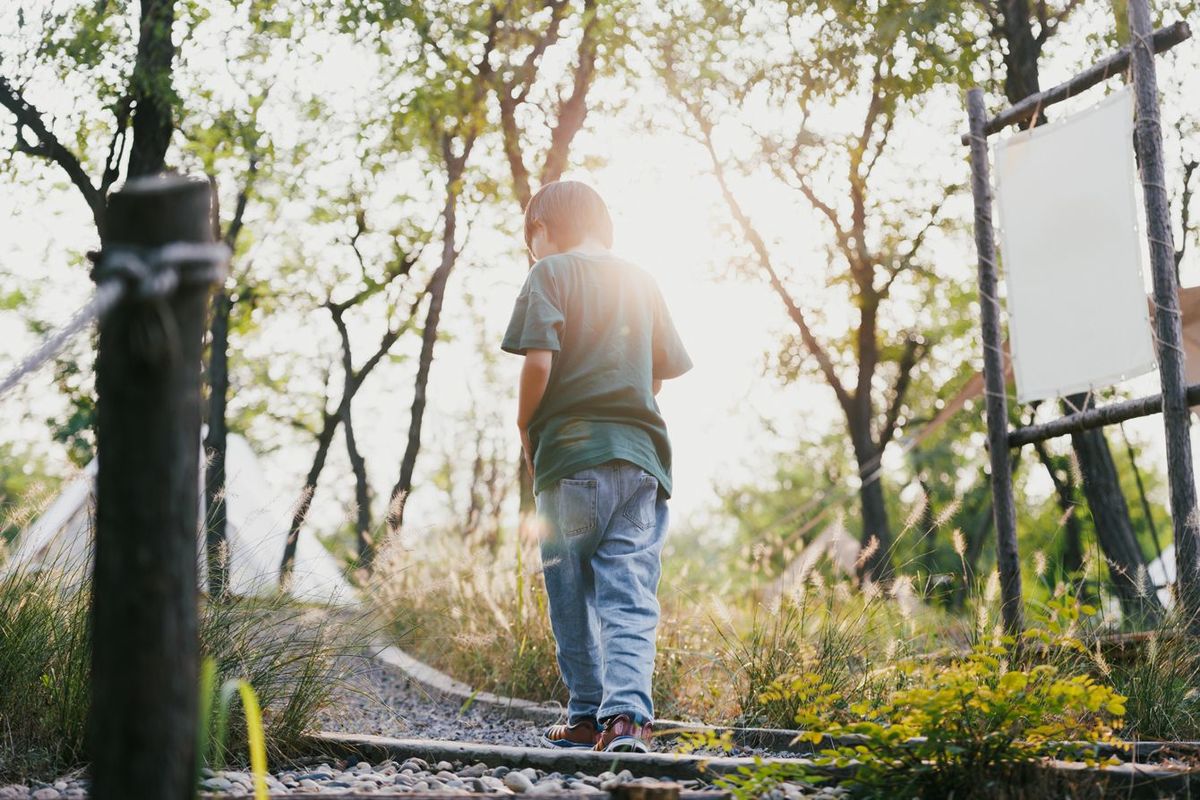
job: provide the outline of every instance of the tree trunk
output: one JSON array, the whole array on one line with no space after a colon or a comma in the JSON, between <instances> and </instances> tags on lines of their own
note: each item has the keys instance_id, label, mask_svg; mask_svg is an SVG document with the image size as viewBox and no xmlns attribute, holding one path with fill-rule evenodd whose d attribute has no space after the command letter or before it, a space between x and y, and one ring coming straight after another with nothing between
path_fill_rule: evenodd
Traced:
<instances>
[{"instance_id":1,"label":"tree trunk","mask_svg":"<svg viewBox=\"0 0 1200 800\"><path fill-rule=\"evenodd\" d=\"M388 518L389 533L393 534L401 530L406 503L402 501L411 491L416 460L421 444L421 431L426 402L426 393L437 337L441 311L448 280L458 256L455 246L458 175L451 174L447 182L447 197L443 215L445 221L441 262L429 288L430 301L422 336L422 344L415 383L407 445L402 461L399 478L390 495Z\"/></svg>"},{"instance_id":2,"label":"tree trunk","mask_svg":"<svg viewBox=\"0 0 1200 800\"><path fill-rule=\"evenodd\" d=\"M1034 444L1035 452L1048 474L1055 489L1056 501L1064 520L1065 534L1060 556L1062 571L1068 575L1075 575L1081 570L1083 562L1082 539L1082 530L1076 509L1078 492L1071 469L1061 469L1046 447L1044 442L1039 441Z\"/></svg>"},{"instance_id":3,"label":"tree trunk","mask_svg":"<svg viewBox=\"0 0 1200 800\"><path fill-rule=\"evenodd\" d=\"M1003 34L1008 47L1004 54L1005 72L1005 95L1012 105L1040 91L1039 76L1039 62L1041 48L1032 32L1030 10L1028 0L1003 0Z\"/></svg>"},{"instance_id":4,"label":"tree trunk","mask_svg":"<svg viewBox=\"0 0 1200 800\"><path fill-rule=\"evenodd\" d=\"M174 92L172 80L172 66L175 50L172 38L172 29L175 17L173 0L141 0L140 32L131 85L131 96L133 101L132 132L128 172L129 178L157 173L163 169L165 156L174 130L172 110Z\"/></svg>"},{"instance_id":5,"label":"tree trunk","mask_svg":"<svg viewBox=\"0 0 1200 800\"><path fill-rule=\"evenodd\" d=\"M325 412L322 429L318 437L317 449L292 518L281 563L279 580L281 588L285 591L289 589L292 575L299 532L306 518L338 424L339 417Z\"/></svg>"},{"instance_id":6,"label":"tree trunk","mask_svg":"<svg viewBox=\"0 0 1200 800\"><path fill-rule=\"evenodd\" d=\"M205 517L207 582L209 595L213 598L223 598L226 593L230 557L227 540L227 518L225 501L227 437L226 416L228 388L228 332L231 301L227 291L221 290L214 298L212 314L209 367L209 401L208 428L204 443L207 462L205 477Z\"/></svg>"},{"instance_id":7,"label":"tree trunk","mask_svg":"<svg viewBox=\"0 0 1200 800\"><path fill-rule=\"evenodd\" d=\"M891 577L892 538L880 471L881 452L871 439L867 419L851 418L848 421L861 483L859 491L863 524L861 540L864 549L858 566L860 577L881 583Z\"/></svg>"},{"instance_id":8,"label":"tree trunk","mask_svg":"<svg viewBox=\"0 0 1200 800\"><path fill-rule=\"evenodd\" d=\"M1102 431L1094 429L1073 434L1071 438L1083 475L1083 487L1094 522L1098 541L1108 567L1111 581L1125 614L1144 622L1155 622L1161 615L1161 607L1156 593L1147 589L1144 557L1133 530L1128 507L1120 486L1114 461ZM1075 408L1090 408L1093 404L1090 399L1085 403L1085 395L1075 395L1066 400Z\"/></svg>"},{"instance_id":9,"label":"tree trunk","mask_svg":"<svg viewBox=\"0 0 1200 800\"><path fill-rule=\"evenodd\" d=\"M371 506L372 495L370 490L365 459L358 450L351 415L351 403L345 403L342 417L342 423L349 459L355 479L356 519L356 537L359 568L370 570L376 554L375 543L372 535Z\"/></svg>"}]
</instances>

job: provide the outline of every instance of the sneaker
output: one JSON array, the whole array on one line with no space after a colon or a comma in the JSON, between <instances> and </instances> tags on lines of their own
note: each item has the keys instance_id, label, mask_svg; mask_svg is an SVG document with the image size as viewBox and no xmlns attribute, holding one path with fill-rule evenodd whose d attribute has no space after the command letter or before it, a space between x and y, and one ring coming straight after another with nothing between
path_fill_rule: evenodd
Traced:
<instances>
[{"instance_id":1,"label":"sneaker","mask_svg":"<svg viewBox=\"0 0 1200 800\"><path fill-rule=\"evenodd\" d=\"M559 724L549 727L541 736L541 744L547 747L568 749L572 748L591 749L595 747L600 735L597 729L596 721L592 719L584 719L572 725Z\"/></svg>"},{"instance_id":2,"label":"sneaker","mask_svg":"<svg viewBox=\"0 0 1200 800\"><path fill-rule=\"evenodd\" d=\"M625 713L607 720L595 746L596 751L613 752L649 752L653 734L651 722L638 722Z\"/></svg>"}]
</instances>

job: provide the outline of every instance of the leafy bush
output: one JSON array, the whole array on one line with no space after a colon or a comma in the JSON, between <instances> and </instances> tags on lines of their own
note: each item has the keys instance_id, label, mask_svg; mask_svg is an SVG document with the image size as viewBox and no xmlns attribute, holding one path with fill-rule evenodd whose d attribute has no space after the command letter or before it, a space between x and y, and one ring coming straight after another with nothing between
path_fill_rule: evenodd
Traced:
<instances>
[{"instance_id":1,"label":"leafy bush","mask_svg":"<svg viewBox=\"0 0 1200 800\"><path fill-rule=\"evenodd\" d=\"M1024 768L1045 756L1088 757L1080 742L1113 741L1113 730L1125 712L1124 697L1086 675L1063 676L1055 666L1042 664L1025 669L1010 668L1010 647L978 645L967 655L942 663L908 661L896 666L908 684L883 702L856 702L848 709L862 718L853 723L837 722L839 698L819 675L809 673L773 683L766 700L795 702L802 708L795 719L801 726L834 734L857 734L862 743L826 750L820 763L856 767L856 776L845 784L869 794L884 796L899 792L906 796L992 796L999 786L1012 781Z\"/></svg>"},{"instance_id":2,"label":"leafy bush","mask_svg":"<svg viewBox=\"0 0 1200 800\"><path fill-rule=\"evenodd\" d=\"M13 571L0 578L0 780L52 777L85 764L85 725L89 702L90 658L88 628L88 583L80 583L77 573L44 570L36 572ZM221 682L235 677L248 680L262 701L268 751L278 757L294 749L299 735L311 726L317 713L326 705L338 681L337 654L351 645L332 636L336 627L320 611L299 607L282 597L203 604L200 615L201 652L215 657ZM225 755L232 760L246 754L245 725L240 716L232 725Z\"/></svg>"}]
</instances>

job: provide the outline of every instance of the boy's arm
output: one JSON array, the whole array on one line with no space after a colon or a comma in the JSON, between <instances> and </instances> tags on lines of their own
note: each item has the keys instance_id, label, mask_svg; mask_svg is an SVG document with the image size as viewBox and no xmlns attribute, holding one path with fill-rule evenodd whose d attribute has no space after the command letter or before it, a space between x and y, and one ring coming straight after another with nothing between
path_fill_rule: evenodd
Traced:
<instances>
[{"instance_id":1,"label":"boy's arm","mask_svg":"<svg viewBox=\"0 0 1200 800\"><path fill-rule=\"evenodd\" d=\"M520 432L524 457L527 470L533 476L533 449L527 428L543 398L549 379L552 363L553 352L549 350L530 349L525 352L525 361L521 372L518 403L517 425Z\"/></svg>"}]
</instances>

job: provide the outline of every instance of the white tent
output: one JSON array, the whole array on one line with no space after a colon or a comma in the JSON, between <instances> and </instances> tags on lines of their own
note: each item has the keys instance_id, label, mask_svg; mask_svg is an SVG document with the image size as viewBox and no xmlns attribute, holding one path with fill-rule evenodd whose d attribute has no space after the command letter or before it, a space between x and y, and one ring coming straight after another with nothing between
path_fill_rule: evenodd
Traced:
<instances>
[{"instance_id":1,"label":"white tent","mask_svg":"<svg viewBox=\"0 0 1200 800\"><path fill-rule=\"evenodd\" d=\"M269 488L255 455L244 437L229 435L227 442L225 506L227 517L227 531L231 568L228 585L233 593L243 596L261 596L277 591L280 565L291 516L291 502L274 494ZM91 553L94 515L96 464L94 460L67 484L36 520L17 537L0 571L86 565ZM339 563L309 530L302 530L298 539L290 591L295 599L307 602L346 604L356 602L355 592L343 576ZM204 541L201 535L196 545L202 581L204 574ZM202 489L201 512L204 517Z\"/></svg>"},{"instance_id":2,"label":"white tent","mask_svg":"<svg viewBox=\"0 0 1200 800\"><path fill-rule=\"evenodd\" d=\"M1147 565L1146 572L1149 584L1162 588L1157 588L1157 595L1165 608L1172 608L1173 600L1169 587L1176 579L1176 569L1175 546L1172 544L1163 549L1161 558L1156 558Z\"/></svg>"}]
</instances>

